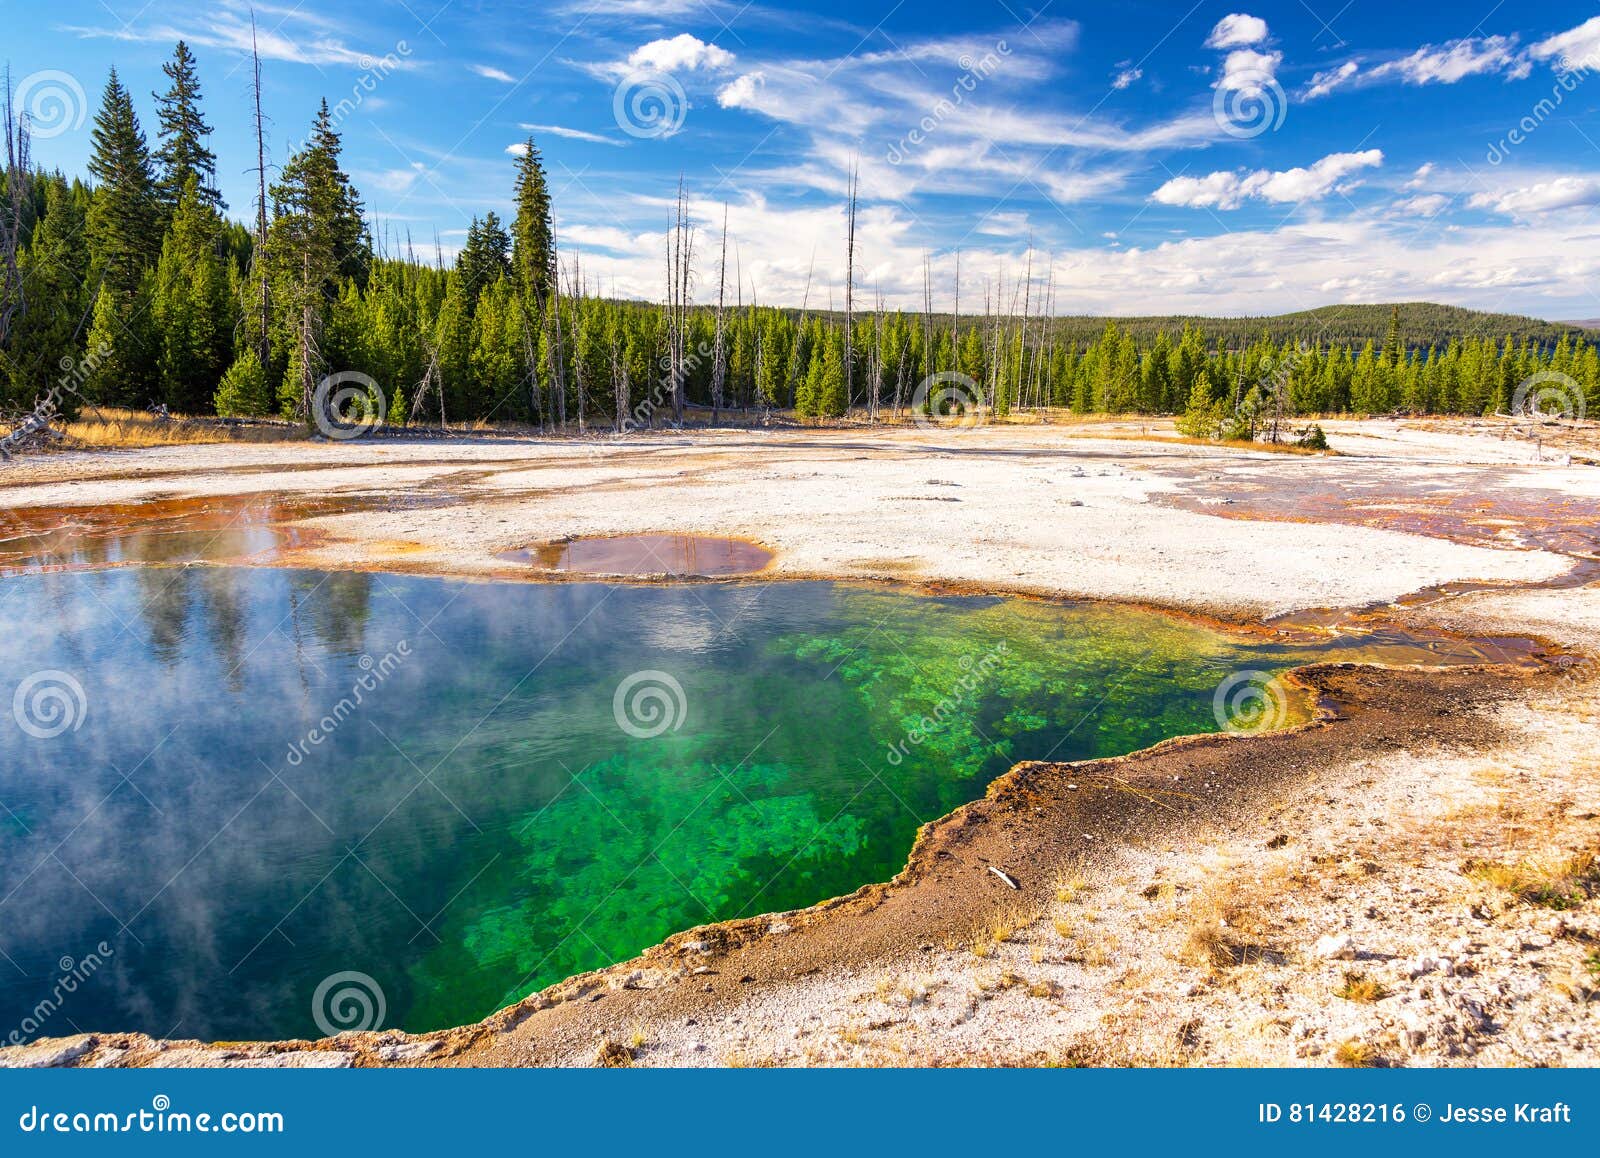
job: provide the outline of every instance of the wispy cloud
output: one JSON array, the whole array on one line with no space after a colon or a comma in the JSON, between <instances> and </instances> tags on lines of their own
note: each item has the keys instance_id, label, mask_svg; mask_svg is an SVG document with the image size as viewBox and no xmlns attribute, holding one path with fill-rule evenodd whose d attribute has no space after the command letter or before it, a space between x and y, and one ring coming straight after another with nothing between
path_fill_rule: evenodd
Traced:
<instances>
[{"instance_id":1,"label":"wispy cloud","mask_svg":"<svg viewBox=\"0 0 1600 1158\"><path fill-rule=\"evenodd\" d=\"M1472 77L1498 75L1513 79L1525 78L1531 68L1527 54L1519 51L1516 36L1489 36L1449 41L1441 45L1426 45L1408 54L1365 67L1360 60L1348 60L1334 68L1316 73L1301 93L1303 99L1317 99L1342 88L1390 82L1416 86L1436 84L1451 85Z\"/></svg>"},{"instance_id":2,"label":"wispy cloud","mask_svg":"<svg viewBox=\"0 0 1600 1158\"><path fill-rule=\"evenodd\" d=\"M272 9L257 5L257 12L277 18L271 24L263 20L253 31L247 7L236 0L221 0L208 11L185 11L183 24L155 18L147 22L138 17L128 23L111 26L66 26L62 30L85 38L108 39L139 43L171 43L181 39L196 47L217 49L247 55L252 51L252 38L263 59L314 65L346 65L368 70L378 58L393 59L395 44L376 50L358 50L347 43L351 32L325 16L294 9ZM412 68L411 60L399 59L395 68Z\"/></svg>"},{"instance_id":3,"label":"wispy cloud","mask_svg":"<svg viewBox=\"0 0 1600 1158\"><path fill-rule=\"evenodd\" d=\"M522 123L520 127L524 130L533 133L553 135L557 137L625 148L628 142L613 137L563 126L551 124ZM525 145L520 144L509 147L507 151L524 150Z\"/></svg>"},{"instance_id":4,"label":"wispy cloud","mask_svg":"<svg viewBox=\"0 0 1600 1158\"><path fill-rule=\"evenodd\" d=\"M517 81L512 75L500 68L480 63L470 63L468 67L470 71L481 77L507 84L513 84Z\"/></svg>"}]
</instances>

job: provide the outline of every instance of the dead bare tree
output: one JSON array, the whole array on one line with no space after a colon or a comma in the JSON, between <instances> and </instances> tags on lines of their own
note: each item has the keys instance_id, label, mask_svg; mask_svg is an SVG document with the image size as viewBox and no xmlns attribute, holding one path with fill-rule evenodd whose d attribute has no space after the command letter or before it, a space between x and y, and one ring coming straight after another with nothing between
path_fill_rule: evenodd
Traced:
<instances>
[{"instance_id":1,"label":"dead bare tree","mask_svg":"<svg viewBox=\"0 0 1600 1158\"><path fill-rule=\"evenodd\" d=\"M578 428L580 435L584 433L586 424L585 401L587 391L583 326L580 314L585 291L581 278L581 250L575 250L569 276L569 291L568 296L572 313L572 329L575 348L573 364L577 411Z\"/></svg>"},{"instance_id":2,"label":"dead bare tree","mask_svg":"<svg viewBox=\"0 0 1600 1158\"><path fill-rule=\"evenodd\" d=\"M715 322L715 341L711 383L713 415L712 420L714 425L719 424L727 366L725 347L725 322L724 318L727 228L728 209L725 201L719 269L718 298Z\"/></svg>"},{"instance_id":3,"label":"dead bare tree","mask_svg":"<svg viewBox=\"0 0 1600 1158\"><path fill-rule=\"evenodd\" d=\"M253 73L254 123L258 158L256 170L258 180L257 229L251 257L252 281L256 284L258 300L256 306L259 330L257 337L257 354L264 373L269 370L271 351L270 325L271 301L268 267L268 233L266 169L261 91L261 62L257 46L255 16L251 9L251 28Z\"/></svg>"},{"instance_id":4,"label":"dead bare tree","mask_svg":"<svg viewBox=\"0 0 1600 1158\"><path fill-rule=\"evenodd\" d=\"M689 297L690 293L694 232L690 223L687 198L683 179L680 175L672 228L668 240L667 252L668 310L668 363L675 425L682 428L686 398L686 381L688 374L688 333L690 322Z\"/></svg>"},{"instance_id":5,"label":"dead bare tree","mask_svg":"<svg viewBox=\"0 0 1600 1158\"><path fill-rule=\"evenodd\" d=\"M848 187L847 216L847 248L843 350L843 373L846 390L846 411L847 415L852 402L854 376L853 345L854 328L853 305L853 277L859 174L859 160L853 162Z\"/></svg>"},{"instance_id":6,"label":"dead bare tree","mask_svg":"<svg viewBox=\"0 0 1600 1158\"><path fill-rule=\"evenodd\" d=\"M437 346L426 337L422 337L422 341L429 360L422 379L417 386L407 424L416 424L424 411L424 402L430 394L434 396L438 406L440 426L442 430L446 425L446 421L443 382Z\"/></svg>"},{"instance_id":7,"label":"dead bare tree","mask_svg":"<svg viewBox=\"0 0 1600 1158\"><path fill-rule=\"evenodd\" d=\"M550 352L552 364L551 369L552 384L555 392L556 414L558 429L564 433L566 422L565 362L560 298L559 255L555 227L551 228L551 261L557 273L551 280L553 297L551 315L553 320L554 342Z\"/></svg>"},{"instance_id":8,"label":"dead bare tree","mask_svg":"<svg viewBox=\"0 0 1600 1158\"><path fill-rule=\"evenodd\" d=\"M621 347L617 332L614 328L610 338L610 352L614 413L614 429L617 434L624 433L630 395L629 373L625 353Z\"/></svg>"},{"instance_id":9,"label":"dead bare tree","mask_svg":"<svg viewBox=\"0 0 1600 1158\"><path fill-rule=\"evenodd\" d=\"M4 343L10 332L13 321L26 311L25 290L20 264L21 242L24 223L25 188L29 177L29 133L25 115L19 117L14 110L10 69L8 65L5 72L4 116L5 120L5 203L0 206L0 344Z\"/></svg>"}]
</instances>

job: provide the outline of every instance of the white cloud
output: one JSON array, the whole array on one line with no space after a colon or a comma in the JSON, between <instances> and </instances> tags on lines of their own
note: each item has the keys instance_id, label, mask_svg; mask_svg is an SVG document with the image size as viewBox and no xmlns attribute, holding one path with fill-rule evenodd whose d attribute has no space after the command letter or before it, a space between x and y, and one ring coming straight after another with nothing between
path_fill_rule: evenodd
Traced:
<instances>
[{"instance_id":1,"label":"white cloud","mask_svg":"<svg viewBox=\"0 0 1600 1158\"><path fill-rule=\"evenodd\" d=\"M1361 152L1330 154L1311 165L1282 171L1259 170L1252 172L1218 171L1200 178L1180 177L1169 180L1152 194L1153 200L1168 205L1229 210L1241 207L1246 200L1256 199L1279 203L1297 203L1320 199L1340 188L1349 176L1363 169L1381 165L1384 156L1380 150L1372 149Z\"/></svg>"},{"instance_id":2,"label":"white cloud","mask_svg":"<svg viewBox=\"0 0 1600 1158\"><path fill-rule=\"evenodd\" d=\"M1403 187L1407 190L1419 190L1425 187L1426 183L1435 170L1436 166L1433 162L1426 162L1415 170L1411 178Z\"/></svg>"},{"instance_id":3,"label":"white cloud","mask_svg":"<svg viewBox=\"0 0 1600 1158\"><path fill-rule=\"evenodd\" d=\"M1301 95L1305 100L1315 99L1326 95L1349 82L1357 74L1359 67L1355 61L1348 61L1332 69L1316 73Z\"/></svg>"},{"instance_id":4,"label":"white cloud","mask_svg":"<svg viewBox=\"0 0 1600 1158\"><path fill-rule=\"evenodd\" d=\"M515 84L515 78L503 70L489 65L474 63L468 66L472 72L482 77L504 83Z\"/></svg>"},{"instance_id":5,"label":"white cloud","mask_svg":"<svg viewBox=\"0 0 1600 1158\"><path fill-rule=\"evenodd\" d=\"M1509 76L1527 75L1527 64L1516 51L1516 37L1491 36L1486 38L1467 38L1448 42L1441 46L1423 46L1408 56L1371 68L1366 75L1368 80L1398 79L1404 83L1421 86L1432 83L1452 84L1471 76L1504 72Z\"/></svg>"},{"instance_id":6,"label":"white cloud","mask_svg":"<svg viewBox=\"0 0 1600 1158\"><path fill-rule=\"evenodd\" d=\"M1443 194L1423 194L1396 202L1390 207L1393 212L1401 215L1431 218L1435 216L1448 206L1451 199Z\"/></svg>"},{"instance_id":7,"label":"white cloud","mask_svg":"<svg viewBox=\"0 0 1600 1158\"><path fill-rule=\"evenodd\" d=\"M760 89L764 80L764 74L759 71L741 75L718 91L717 97L720 105L725 108L759 109L759 101Z\"/></svg>"},{"instance_id":8,"label":"white cloud","mask_svg":"<svg viewBox=\"0 0 1600 1158\"><path fill-rule=\"evenodd\" d=\"M600 134L553 124L522 123L520 127L525 131L570 139L619 147L624 147L627 142Z\"/></svg>"},{"instance_id":9,"label":"white cloud","mask_svg":"<svg viewBox=\"0 0 1600 1158\"><path fill-rule=\"evenodd\" d=\"M682 70L696 71L701 69L716 70L731 66L735 59L734 54L718 46L703 41L687 33L682 33L674 37L648 42L631 53L627 60L628 67L635 71L674 72Z\"/></svg>"},{"instance_id":10,"label":"white cloud","mask_svg":"<svg viewBox=\"0 0 1600 1158\"><path fill-rule=\"evenodd\" d=\"M1253 93L1274 82L1277 68L1282 60L1282 54L1278 52L1261 53L1250 49L1237 49L1226 56L1223 65L1223 72L1215 87L1226 91L1237 90L1248 93Z\"/></svg>"},{"instance_id":11,"label":"white cloud","mask_svg":"<svg viewBox=\"0 0 1600 1158\"><path fill-rule=\"evenodd\" d=\"M1600 68L1600 16L1595 16L1576 27L1529 46L1528 55L1534 59L1552 61L1565 72L1577 68L1591 69Z\"/></svg>"},{"instance_id":12,"label":"white cloud","mask_svg":"<svg viewBox=\"0 0 1600 1158\"><path fill-rule=\"evenodd\" d=\"M1316 99L1342 88L1390 82L1419 86L1431 84L1454 84L1470 77L1500 74L1509 79L1521 79L1531 71L1528 55L1518 51L1516 36L1490 36L1455 40L1439 45L1426 45L1405 56L1363 69L1357 60L1347 61L1333 68L1316 73L1301 94L1304 99Z\"/></svg>"},{"instance_id":13,"label":"white cloud","mask_svg":"<svg viewBox=\"0 0 1600 1158\"><path fill-rule=\"evenodd\" d=\"M1222 49L1257 44L1265 40L1268 35L1268 27L1264 19L1244 14L1231 14L1224 17L1216 24L1206 42L1207 47Z\"/></svg>"},{"instance_id":14,"label":"white cloud","mask_svg":"<svg viewBox=\"0 0 1600 1158\"><path fill-rule=\"evenodd\" d=\"M1060 313L1270 315L1329 303L1426 300L1492 309L1512 308L1548 317L1583 316L1588 289L1600 275L1600 231L1575 222L1570 230L1494 224L1418 232L1414 219L1373 218L1301 221L1278 227L1172 240L1150 246L1091 244L1051 251L1041 242L1033 262L1036 275L1053 261L1057 308ZM730 234L738 239L746 284L754 284L761 303L799 306L815 250L810 302L843 301L842 209L770 205L756 196L730 205ZM928 240L908 214L882 205L863 208L858 229L858 285L893 308L921 309L923 254ZM660 300L662 231L623 234L598 209L590 227L598 232L585 241L584 267L590 276L624 296ZM964 283L972 270L1004 270L1017 277L1025 259L1026 232L970 239L961 256ZM945 252L931 261L936 304L948 309L954 274L954 255ZM695 200L690 211L704 230L721 230L721 195ZM645 205L647 217L665 219L669 205L662 199ZM562 235L577 238L578 223L562 222ZM608 249L590 255L590 244Z\"/></svg>"},{"instance_id":15,"label":"white cloud","mask_svg":"<svg viewBox=\"0 0 1600 1158\"><path fill-rule=\"evenodd\" d=\"M1508 215L1521 216L1542 214L1560 210L1600 205L1600 177L1580 176L1565 176L1517 188L1478 194L1471 198L1470 206Z\"/></svg>"},{"instance_id":16,"label":"white cloud","mask_svg":"<svg viewBox=\"0 0 1600 1158\"><path fill-rule=\"evenodd\" d=\"M1226 171L1217 171L1203 177L1177 177L1166 182L1152 194L1152 199L1162 204L1195 208L1211 207L1229 209L1240 207L1247 195L1243 189L1244 175Z\"/></svg>"},{"instance_id":17,"label":"white cloud","mask_svg":"<svg viewBox=\"0 0 1600 1158\"><path fill-rule=\"evenodd\" d=\"M1122 69L1116 73L1112 81L1112 87L1116 90L1124 90L1142 78L1144 72L1136 67Z\"/></svg>"}]
</instances>

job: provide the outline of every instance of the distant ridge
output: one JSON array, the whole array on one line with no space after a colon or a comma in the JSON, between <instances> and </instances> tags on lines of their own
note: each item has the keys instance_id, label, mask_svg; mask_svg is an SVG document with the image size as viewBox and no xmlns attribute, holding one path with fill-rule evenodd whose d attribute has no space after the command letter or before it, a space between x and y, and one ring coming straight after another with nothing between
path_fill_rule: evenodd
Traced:
<instances>
[{"instance_id":1,"label":"distant ridge","mask_svg":"<svg viewBox=\"0 0 1600 1158\"><path fill-rule=\"evenodd\" d=\"M1200 327L1211 339L1231 346L1253 341L1265 331L1278 341L1288 340L1359 346L1370 340L1381 345L1388 332L1393 311L1398 307L1401 338L1410 347L1424 347L1467 338L1530 339L1541 344L1554 344L1565 334L1576 340L1597 341L1600 322L1554 322L1518 315L1480 311L1436 303L1417 302L1330 306L1267 317L1220 317L1182 316L1101 318L1071 316L1061 319L1067 337L1082 340L1098 335L1110 319L1140 338L1152 338L1159 332L1180 333L1186 321Z\"/></svg>"},{"instance_id":2,"label":"distant ridge","mask_svg":"<svg viewBox=\"0 0 1600 1158\"><path fill-rule=\"evenodd\" d=\"M1398 307L1401 339L1409 347L1443 346L1456 339L1530 340L1543 346L1553 345L1565 335L1576 341L1600 342L1600 319L1581 322L1553 322L1521 315L1487 312L1436 303L1398 303L1336 305L1273 316L1229 317L1196 315L1130 316L1088 315L1060 315L1052 322L1056 338L1080 343L1099 338L1110 321L1142 344L1153 340L1162 331L1175 338L1188 323L1202 330L1212 347L1240 348L1258 339L1265 332L1275 340L1359 347L1370 341L1381 346L1387 336L1393 311ZM932 314L936 324L949 325L949 312ZM983 315L963 314L964 323L981 321Z\"/></svg>"}]
</instances>

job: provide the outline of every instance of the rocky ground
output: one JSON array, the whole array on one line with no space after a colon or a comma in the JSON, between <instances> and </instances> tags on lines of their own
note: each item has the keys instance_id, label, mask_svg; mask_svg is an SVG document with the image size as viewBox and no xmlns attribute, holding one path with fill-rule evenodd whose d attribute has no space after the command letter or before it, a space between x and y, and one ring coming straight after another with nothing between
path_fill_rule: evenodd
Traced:
<instances>
[{"instance_id":1,"label":"rocky ground","mask_svg":"<svg viewBox=\"0 0 1600 1158\"><path fill-rule=\"evenodd\" d=\"M310 517L318 533L295 561L494 574L493 552L547 537L650 529L741 533L779 550L776 574L874 574L983 588L1135 599L1234 617L1383 604L1430 587L1384 615L1472 634L1534 634L1567 653L1543 671L1316 669L1306 675L1326 718L1294 733L1181 739L1123 759L1079 765L1019 765L982 800L925 829L901 877L811 909L685 932L634 961L565 982L475 1026L413 1038L391 1030L306 1043L216 1046L101 1033L0 1052L0 1064L153 1065L923 1065L1594 1065L1600 1058L1600 663L1600 587L1583 585L1600 515L1600 471L1461 424L1330 424L1339 458L1264 455L1143 441L1137 428L896 434L880 449L854 434L740 435L646 443L596 465L567 447L319 448L313 470L292 469L281 446L225 449L260 457L232 466L200 447L45 462L3 492L24 514L29 506L317 487L448 492L459 501L432 509ZM956 504L916 500L929 479L955 483ZM651 504L617 500L648 486Z\"/></svg>"}]
</instances>

